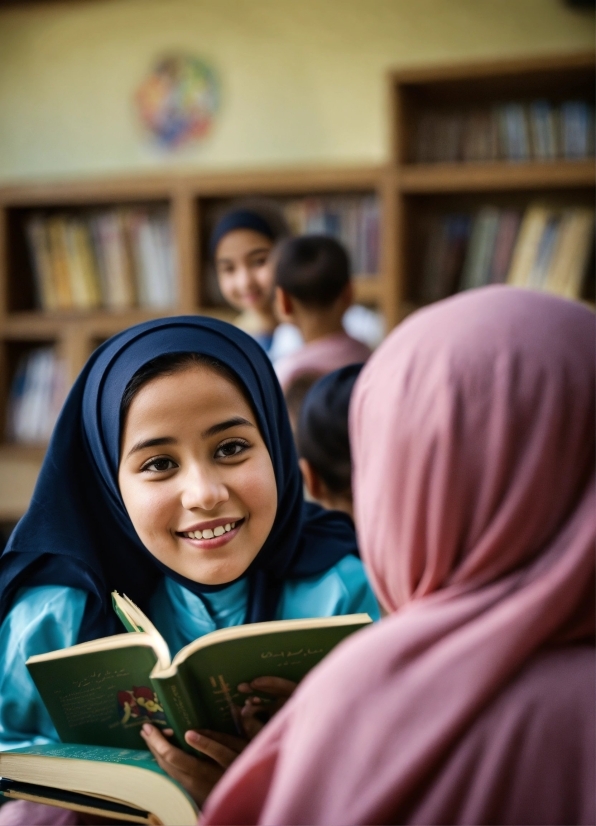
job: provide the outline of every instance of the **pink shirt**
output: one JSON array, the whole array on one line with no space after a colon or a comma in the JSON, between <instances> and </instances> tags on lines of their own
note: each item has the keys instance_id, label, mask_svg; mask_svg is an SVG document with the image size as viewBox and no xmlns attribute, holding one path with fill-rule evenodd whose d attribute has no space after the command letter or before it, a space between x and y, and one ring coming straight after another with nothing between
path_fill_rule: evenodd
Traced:
<instances>
[{"instance_id":1,"label":"pink shirt","mask_svg":"<svg viewBox=\"0 0 596 826\"><path fill-rule=\"evenodd\" d=\"M275 369L284 393L298 377L308 374L324 375L349 364L365 362L372 353L368 346L350 336L344 332L339 332L321 338L305 344L302 348L276 362Z\"/></svg>"}]
</instances>

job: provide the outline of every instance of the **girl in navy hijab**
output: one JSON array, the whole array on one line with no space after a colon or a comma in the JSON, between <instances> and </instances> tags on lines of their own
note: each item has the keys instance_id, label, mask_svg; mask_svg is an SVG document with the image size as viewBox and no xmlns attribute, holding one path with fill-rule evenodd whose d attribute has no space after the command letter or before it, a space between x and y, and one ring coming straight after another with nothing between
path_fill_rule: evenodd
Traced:
<instances>
[{"instance_id":1,"label":"girl in navy hijab","mask_svg":"<svg viewBox=\"0 0 596 826\"><path fill-rule=\"evenodd\" d=\"M225 213L214 227L210 239L210 255L216 272L219 289L225 301L239 313L234 324L252 336L265 350L274 362L280 357L300 348L303 342L297 327L287 323L279 324L274 311L274 277L272 255L275 244L290 232L282 214L274 203L260 199L241 204Z\"/></svg>"},{"instance_id":2,"label":"girl in navy hijab","mask_svg":"<svg viewBox=\"0 0 596 826\"><path fill-rule=\"evenodd\" d=\"M24 666L27 657L121 631L111 607L110 591L125 593L149 615L174 652L208 631L249 622L331 615L365 611L376 619L379 612L357 553L355 537L349 518L303 502L300 474L283 397L268 357L255 341L235 327L213 319L190 316L151 321L122 332L103 344L92 356L73 387L56 426L29 509L16 528L0 560L1 617L0 636L0 747L52 741L57 735ZM147 740L152 748L172 748L155 730Z\"/></svg>"}]
</instances>

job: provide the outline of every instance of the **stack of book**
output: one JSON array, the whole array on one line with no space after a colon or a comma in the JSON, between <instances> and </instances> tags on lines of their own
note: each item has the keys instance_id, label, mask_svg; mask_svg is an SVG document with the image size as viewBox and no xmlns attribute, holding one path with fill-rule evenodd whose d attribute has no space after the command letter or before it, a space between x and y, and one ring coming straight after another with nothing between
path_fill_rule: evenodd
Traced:
<instances>
[{"instance_id":1,"label":"stack of book","mask_svg":"<svg viewBox=\"0 0 596 826\"><path fill-rule=\"evenodd\" d=\"M20 359L12 384L9 397L7 420L7 441L23 444L42 444L48 441L61 408L67 392L67 379L64 365L52 347L39 347L31 350Z\"/></svg>"},{"instance_id":2,"label":"stack of book","mask_svg":"<svg viewBox=\"0 0 596 826\"><path fill-rule=\"evenodd\" d=\"M559 158L570 160L586 158L594 155L594 105L585 101L571 99L556 106L547 100L541 99L526 103L511 102L484 108L427 113L420 118L416 135L415 160L420 163L445 162L553 160Z\"/></svg>"},{"instance_id":3,"label":"stack of book","mask_svg":"<svg viewBox=\"0 0 596 826\"><path fill-rule=\"evenodd\" d=\"M426 252L421 281L420 298L425 302L439 300L458 290L473 288L493 283L508 283L512 285L545 290L570 298L580 298L594 247L594 209L585 207L551 208L537 203L529 206L523 215L517 210L487 206L479 210L474 217L463 214L449 214L433 218L428 229Z\"/></svg>"},{"instance_id":4,"label":"stack of book","mask_svg":"<svg viewBox=\"0 0 596 826\"><path fill-rule=\"evenodd\" d=\"M372 196L312 197L290 200L283 205L284 214L293 233L297 235L308 234L324 234L332 236L344 244L350 255L353 271L356 276L375 275L379 270L380 224L380 215L378 197Z\"/></svg>"},{"instance_id":5,"label":"stack of book","mask_svg":"<svg viewBox=\"0 0 596 826\"><path fill-rule=\"evenodd\" d=\"M88 310L101 307L109 309L120 310L137 306L151 308L168 308L176 305L177 295L174 248L169 219L165 211L128 208L78 214L33 215L26 222L25 227L30 253L38 307L43 310Z\"/></svg>"}]
</instances>

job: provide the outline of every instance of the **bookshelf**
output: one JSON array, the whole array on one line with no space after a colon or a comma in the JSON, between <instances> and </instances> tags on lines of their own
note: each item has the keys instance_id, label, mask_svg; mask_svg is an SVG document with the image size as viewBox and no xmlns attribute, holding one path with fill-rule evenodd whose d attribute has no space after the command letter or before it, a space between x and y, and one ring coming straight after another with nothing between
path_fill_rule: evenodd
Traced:
<instances>
[{"instance_id":1,"label":"bookshelf","mask_svg":"<svg viewBox=\"0 0 596 826\"><path fill-rule=\"evenodd\" d=\"M219 302L212 288L212 279L206 253L209 228L218 210L233 202L258 197L275 201L282 207L305 198L316 204L378 200L382 197L383 169L375 167L359 169L306 169L182 176L177 175L90 181L76 181L4 187L0 192L0 523L16 519L26 508L44 452L44 443L18 444L6 440L10 390L23 355L51 346L64 370L66 386L71 384L93 350L109 336L133 324L162 315L203 313L230 320L235 314ZM90 226L97 215L157 215L167 216L175 260L175 299L167 306L111 306L49 308L39 301L34 257L27 230L33 220L67 224L72 220ZM384 311L385 305L386 277L380 272L355 273L356 300Z\"/></svg>"},{"instance_id":2,"label":"bookshelf","mask_svg":"<svg viewBox=\"0 0 596 826\"><path fill-rule=\"evenodd\" d=\"M71 383L94 348L117 331L143 320L167 314L204 313L231 320L234 314L219 303L212 287L206 253L209 228L219 210L229 202L258 197L270 198L283 207L298 199L314 199L320 207L338 200L377 199L381 226L377 272L355 272L355 299L382 311L388 330L426 301L421 293L429 238L429 223L449 213L479 214L485 207L522 212L537 200L555 209L593 208L595 172L594 157L536 157L534 151L524 160L512 160L497 154L490 159L450 146L452 160L422 154L419 146L425 122L453 124L454 114L462 134L472 112L477 119L510 104L527 107L537 100L546 100L559 115L566 100L594 101L594 54L572 54L530 59L430 67L393 72L388 75L388 106L391 149L388 163L380 167L267 170L244 172L158 175L0 187L0 523L16 519L27 506L45 446L8 444L5 437L9 390L22 353L51 345L64 365L67 385ZM176 264L175 299L171 306L43 310L36 305L34 274L26 236L27 221L34 215L88 217L100 212L160 212L168 217Z\"/></svg>"},{"instance_id":3,"label":"bookshelf","mask_svg":"<svg viewBox=\"0 0 596 826\"><path fill-rule=\"evenodd\" d=\"M572 142L573 135L562 124L568 124L569 100L593 105L595 93L595 62L593 52L518 60L429 67L389 73L388 92L391 156L385 179L384 224L391 228L384 236L384 267L392 274L391 299L388 305L388 325L396 324L404 315L426 302L421 292L432 220L449 214L476 215L485 207L523 212L536 202L553 209L593 208L595 177L593 145L583 158ZM531 108L538 100L557 130L559 143L555 151L542 145L538 129L544 125ZM519 149L514 119L523 119L527 144ZM590 284L585 283L582 297L593 300ZM441 139L429 144L434 129ZM485 138L478 152L478 136ZM495 139L490 143L490 128Z\"/></svg>"}]
</instances>

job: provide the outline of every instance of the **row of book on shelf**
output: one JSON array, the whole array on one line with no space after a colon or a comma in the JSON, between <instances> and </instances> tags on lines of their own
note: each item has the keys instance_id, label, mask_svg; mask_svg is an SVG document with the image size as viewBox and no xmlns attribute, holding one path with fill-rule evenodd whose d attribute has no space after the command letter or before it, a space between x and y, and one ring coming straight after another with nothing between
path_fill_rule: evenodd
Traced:
<instances>
[{"instance_id":1,"label":"row of book on shelf","mask_svg":"<svg viewBox=\"0 0 596 826\"><path fill-rule=\"evenodd\" d=\"M594 155L594 105L583 100L568 100L556 106L544 98L527 103L509 102L488 107L465 110L447 110L423 114L418 122L415 150L415 160L420 163L439 162L507 161L552 160L560 158L571 160L586 158Z\"/></svg>"},{"instance_id":2,"label":"row of book on shelf","mask_svg":"<svg viewBox=\"0 0 596 826\"><path fill-rule=\"evenodd\" d=\"M507 283L517 286L549 291L568 298L581 298L594 247L594 209L589 207L553 208L537 202L528 206L524 213L514 209L504 209L489 205L482 208L474 215L454 213L433 217L427 230L427 241L419 297L424 302L439 300L459 290L477 287L493 283Z\"/></svg>"},{"instance_id":3,"label":"row of book on shelf","mask_svg":"<svg viewBox=\"0 0 596 826\"><path fill-rule=\"evenodd\" d=\"M24 444L44 444L48 441L67 393L67 377L65 364L51 345L31 349L20 357L11 386L7 410L6 433L8 441Z\"/></svg>"},{"instance_id":4,"label":"row of book on shelf","mask_svg":"<svg viewBox=\"0 0 596 826\"><path fill-rule=\"evenodd\" d=\"M177 300L177 282L174 248L169 218L166 211L131 208L119 208L87 213L46 215L34 214L25 222L34 278L37 306L43 310L89 310L97 308L125 309L137 306L164 309L175 305Z\"/></svg>"},{"instance_id":5,"label":"row of book on shelf","mask_svg":"<svg viewBox=\"0 0 596 826\"><path fill-rule=\"evenodd\" d=\"M34 278L36 305L43 310L89 310L100 308L120 310L136 307L167 309L177 305L177 274L171 224L166 211L137 208L117 208L97 211L57 214L34 214L26 220L25 228ZM279 203L293 234L322 233L335 237L345 245L350 255L354 273L368 275L378 273L380 238L378 198L371 196L319 197L295 199ZM207 297L213 304L221 300L216 284L207 287Z\"/></svg>"},{"instance_id":6,"label":"row of book on shelf","mask_svg":"<svg viewBox=\"0 0 596 826\"><path fill-rule=\"evenodd\" d=\"M339 240L346 248L350 256L352 269L356 277L364 275L373 275L379 273L380 229L380 219L379 200L375 195L368 196L314 197L289 200L282 205L283 212L293 234L327 234Z\"/></svg>"}]
</instances>

